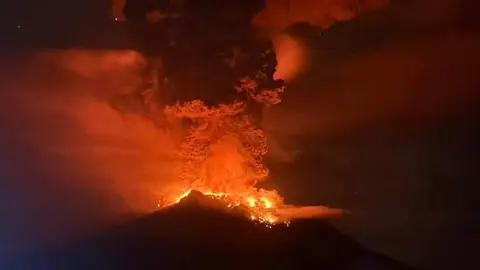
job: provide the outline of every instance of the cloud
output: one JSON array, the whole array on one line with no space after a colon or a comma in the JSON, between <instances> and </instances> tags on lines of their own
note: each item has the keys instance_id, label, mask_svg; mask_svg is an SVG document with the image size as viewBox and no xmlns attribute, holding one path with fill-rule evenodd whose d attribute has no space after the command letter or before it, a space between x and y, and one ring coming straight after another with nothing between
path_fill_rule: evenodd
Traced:
<instances>
[{"instance_id":1,"label":"cloud","mask_svg":"<svg viewBox=\"0 0 480 270\"><path fill-rule=\"evenodd\" d=\"M166 131L160 123L155 123L136 114L122 113L111 106L113 100L120 94L129 92L137 86L139 73L138 64L143 62L142 56L130 51L72 51L39 53L22 58L17 56L11 63L10 70L2 72L0 115L2 138L0 197L2 207L0 213L7 222L2 224L0 249L51 241L65 240L93 227L105 225L125 214L149 212L156 208L157 193L177 180L174 162L176 158L174 148L178 141L175 130Z\"/></svg>"},{"instance_id":2,"label":"cloud","mask_svg":"<svg viewBox=\"0 0 480 270\"><path fill-rule=\"evenodd\" d=\"M347 0L323 0L319 1L305 0L290 1L278 0L268 0L263 10L258 13L252 22L255 26L268 34L273 40L278 62L275 78L290 81L310 67L311 51L303 41L284 32L297 23L308 23L314 27L327 28L331 27L335 22L347 21L352 19L361 13L376 10L385 6L390 1L386 0L365 0L361 1Z\"/></svg>"},{"instance_id":3,"label":"cloud","mask_svg":"<svg viewBox=\"0 0 480 270\"><path fill-rule=\"evenodd\" d=\"M269 129L285 134L314 134L328 136L337 136L373 123L399 121L401 118L406 123L430 121L474 107L480 102L475 96L480 81L472 69L480 60L480 55L476 49L480 44L480 36L474 32L465 31L458 22L458 14L462 13L461 4L444 3L441 8L430 1L432 5L414 4L394 5L391 9L381 12L376 20L354 20L345 25L325 30L324 36L319 36L313 45L318 52L314 68L286 89L284 104L267 110L265 114L265 126Z\"/></svg>"},{"instance_id":4,"label":"cloud","mask_svg":"<svg viewBox=\"0 0 480 270\"><path fill-rule=\"evenodd\" d=\"M306 22L319 27L328 28L336 22L350 20L360 13L370 11L376 10L385 6L390 1L386 0L364 0L360 1L356 0L267 0L265 8L254 18L253 23L265 31L272 33L278 33L297 23L301 23Z\"/></svg>"}]
</instances>

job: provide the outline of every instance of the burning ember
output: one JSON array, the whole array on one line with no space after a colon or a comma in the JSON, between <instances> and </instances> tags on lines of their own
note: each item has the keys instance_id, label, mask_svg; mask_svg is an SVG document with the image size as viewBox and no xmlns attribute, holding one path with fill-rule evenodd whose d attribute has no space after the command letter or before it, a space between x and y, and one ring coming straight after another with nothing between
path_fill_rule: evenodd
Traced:
<instances>
[{"instance_id":1,"label":"burning ember","mask_svg":"<svg viewBox=\"0 0 480 270\"><path fill-rule=\"evenodd\" d=\"M283 204L283 199L276 191L260 189L255 187L258 182L265 180L269 172L262 159L267 153L267 146L266 137L262 129L254 125L252 117L248 112L249 103L237 101L230 104L223 104L213 107L206 106L200 99L184 103L166 107L165 114L171 118L190 120L188 132L180 148L181 172L180 177L186 189L163 200L158 206L163 207L174 205L190 195L191 191L195 190L210 198L220 200L226 209L241 208L246 217L256 222L271 226L278 223L284 223L288 225L291 218L305 218L317 217L341 212L322 207L297 208ZM255 82L244 79L236 91L247 93L249 100L268 105L280 102L279 95L284 89L267 90L257 91Z\"/></svg>"}]
</instances>

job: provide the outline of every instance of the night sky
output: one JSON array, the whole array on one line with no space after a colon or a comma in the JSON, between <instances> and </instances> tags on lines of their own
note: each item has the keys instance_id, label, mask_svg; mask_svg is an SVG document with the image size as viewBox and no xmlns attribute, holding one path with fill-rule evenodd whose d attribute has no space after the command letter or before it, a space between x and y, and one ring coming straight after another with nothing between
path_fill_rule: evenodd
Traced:
<instances>
[{"instance_id":1,"label":"night sky","mask_svg":"<svg viewBox=\"0 0 480 270\"><path fill-rule=\"evenodd\" d=\"M429 269L478 269L480 265L475 257L478 240L478 185L480 162L479 127L480 79L477 68L480 61L480 24L477 13L480 7L476 0L393 1L385 8L376 12L364 14L352 20L335 24L331 28L299 34L312 51L312 67L290 84L282 104L265 112L264 124L275 147L268 161L271 168L271 180L264 185L278 189L288 202L299 204L321 204L350 210L351 214L334 222L338 227L351 234L366 246L418 267ZM4 47L1 67L0 154L0 258L14 247L34 247L45 234L69 235L78 231L72 224L106 222L118 212L111 209L128 203L102 186L60 184L52 178L62 175L74 182L90 177L87 171L81 176L55 171L56 161L44 160L38 150L24 142L19 135L26 125L36 125L34 120L16 116L16 111L9 106L11 92L23 90L12 86L17 81L31 79L14 66L23 55L17 51L15 58L5 53L16 47L53 48L85 47L113 49L125 48L131 41L109 18L108 1L65 1L53 0L39 1L2 1L0 8ZM58 81L61 86L67 78Z\"/></svg>"}]
</instances>

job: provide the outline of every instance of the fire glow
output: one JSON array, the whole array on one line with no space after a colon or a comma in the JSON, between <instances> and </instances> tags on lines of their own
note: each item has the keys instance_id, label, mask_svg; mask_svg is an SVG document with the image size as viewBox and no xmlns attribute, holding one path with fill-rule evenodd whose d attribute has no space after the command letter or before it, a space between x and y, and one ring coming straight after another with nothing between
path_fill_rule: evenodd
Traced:
<instances>
[{"instance_id":1,"label":"fire glow","mask_svg":"<svg viewBox=\"0 0 480 270\"><path fill-rule=\"evenodd\" d=\"M254 197L250 196L244 197L232 196L226 193L222 193L208 192L209 191L203 193L202 194L209 198L221 201L228 209L232 209L236 207L242 207L246 208L251 220L270 226L275 224L280 221L278 217L275 217L272 210L276 208L268 198L262 197L258 199ZM183 199L189 196L192 190L188 190L177 198L173 204L179 203ZM289 222L286 220L282 220L285 224L289 225Z\"/></svg>"},{"instance_id":2,"label":"fire glow","mask_svg":"<svg viewBox=\"0 0 480 270\"><path fill-rule=\"evenodd\" d=\"M262 159L267 153L267 146L266 137L263 130L255 125L252 118L248 113L246 102L237 101L230 104L222 104L212 107L206 106L200 99L165 107L165 113L170 119L189 120L189 125L187 133L181 145L179 158L181 171L180 178L184 185L184 189L175 194L165 194L158 206L162 208L177 204L183 199L188 197L193 190L197 191L209 198L220 201L226 209L241 209L246 218L269 227L279 223L289 225L291 218L313 218L342 213L341 211L324 207L296 207L284 204L283 199L275 190L268 190L256 188L257 183L266 180L269 172ZM255 83L245 83L240 85L237 91L246 93L250 99L268 106L279 103L279 95L284 89L266 90L258 91L255 87Z\"/></svg>"}]
</instances>

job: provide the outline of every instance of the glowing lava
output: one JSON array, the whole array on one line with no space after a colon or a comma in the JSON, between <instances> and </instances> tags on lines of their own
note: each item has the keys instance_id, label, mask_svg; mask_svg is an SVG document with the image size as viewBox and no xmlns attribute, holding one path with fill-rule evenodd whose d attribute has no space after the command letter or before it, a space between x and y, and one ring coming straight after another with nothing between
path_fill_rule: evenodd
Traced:
<instances>
[{"instance_id":1,"label":"glowing lava","mask_svg":"<svg viewBox=\"0 0 480 270\"><path fill-rule=\"evenodd\" d=\"M322 217L333 214L340 214L341 210L330 209L326 207L296 207L284 204L283 199L276 191L260 189L255 187L258 182L266 179L268 171L263 162L263 157L267 152L266 138L263 131L252 124L251 117L245 113L247 105L241 102L237 102L230 104L222 104L216 107L208 107L198 100L166 108L167 115L190 119L188 132L181 146L180 155L181 179L184 183L185 188L177 193L163 199L159 207L165 207L178 203L184 198L188 197L193 190L197 191L210 198L219 200L226 209L240 209L245 216L254 222L264 224L268 227L280 223L289 224L289 220L293 218L307 218Z\"/></svg>"},{"instance_id":2,"label":"glowing lava","mask_svg":"<svg viewBox=\"0 0 480 270\"><path fill-rule=\"evenodd\" d=\"M281 220L275 216L275 208L276 208L273 204L268 198L262 197L258 199L254 197L245 195L246 197L235 195L237 196L233 196L225 193L221 193L209 192L208 191L201 194L207 197L222 202L223 206L229 209L242 208L244 214L249 216L251 220L268 225L274 225ZM172 204L178 203L183 199L187 197L191 194L192 190L188 190L174 200L176 201ZM288 220L282 220L282 222L288 224Z\"/></svg>"},{"instance_id":3,"label":"glowing lava","mask_svg":"<svg viewBox=\"0 0 480 270\"><path fill-rule=\"evenodd\" d=\"M268 227L278 223L288 223L291 218L306 218L319 217L331 214L331 210L325 207L295 207L283 204L283 199L276 191L255 188L257 183L265 180L269 172L262 159L267 153L267 141L263 130L254 124L254 118L249 112L249 107L254 103L259 103L265 106L273 105L280 102L279 94L283 92L283 88L275 89L258 89L256 82L247 78L242 80L236 89L239 93L243 93L248 97L247 101L237 101L212 107L206 106L200 99L165 107L165 113L169 119L188 120L188 128L187 133L180 147L180 179L184 184L184 189L163 200L159 207L174 205L190 195L192 190L197 191L208 197L220 200L226 209L242 209L242 213L252 221L264 224Z\"/></svg>"},{"instance_id":4,"label":"glowing lava","mask_svg":"<svg viewBox=\"0 0 480 270\"><path fill-rule=\"evenodd\" d=\"M273 191L258 189L254 186L260 181L265 180L268 174L268 169L264 166L263 158L267 151L267 143L263 130L253 125L252 116L248 114L248 103L239 101L228 104L223 104L213 107L206 106L200 99L167 107L164 112L171 118L184 119L190 120L188 132L180 148L181 172L180 178L188 188L180 194L168 200L167 206L176 203L189 195L191 190L196 190L209 197L221 200L227 208L242 207L246 209L246 213L251 219L262 223L273 224L279 220L275 213L275 209L283 204L283 198ZM252 100L268 105L275 104L280 101L279 94L283 89L257 91L255 80L244 79L237 88L237 92L243 92Z\"/></svg>"}]
</instances>

